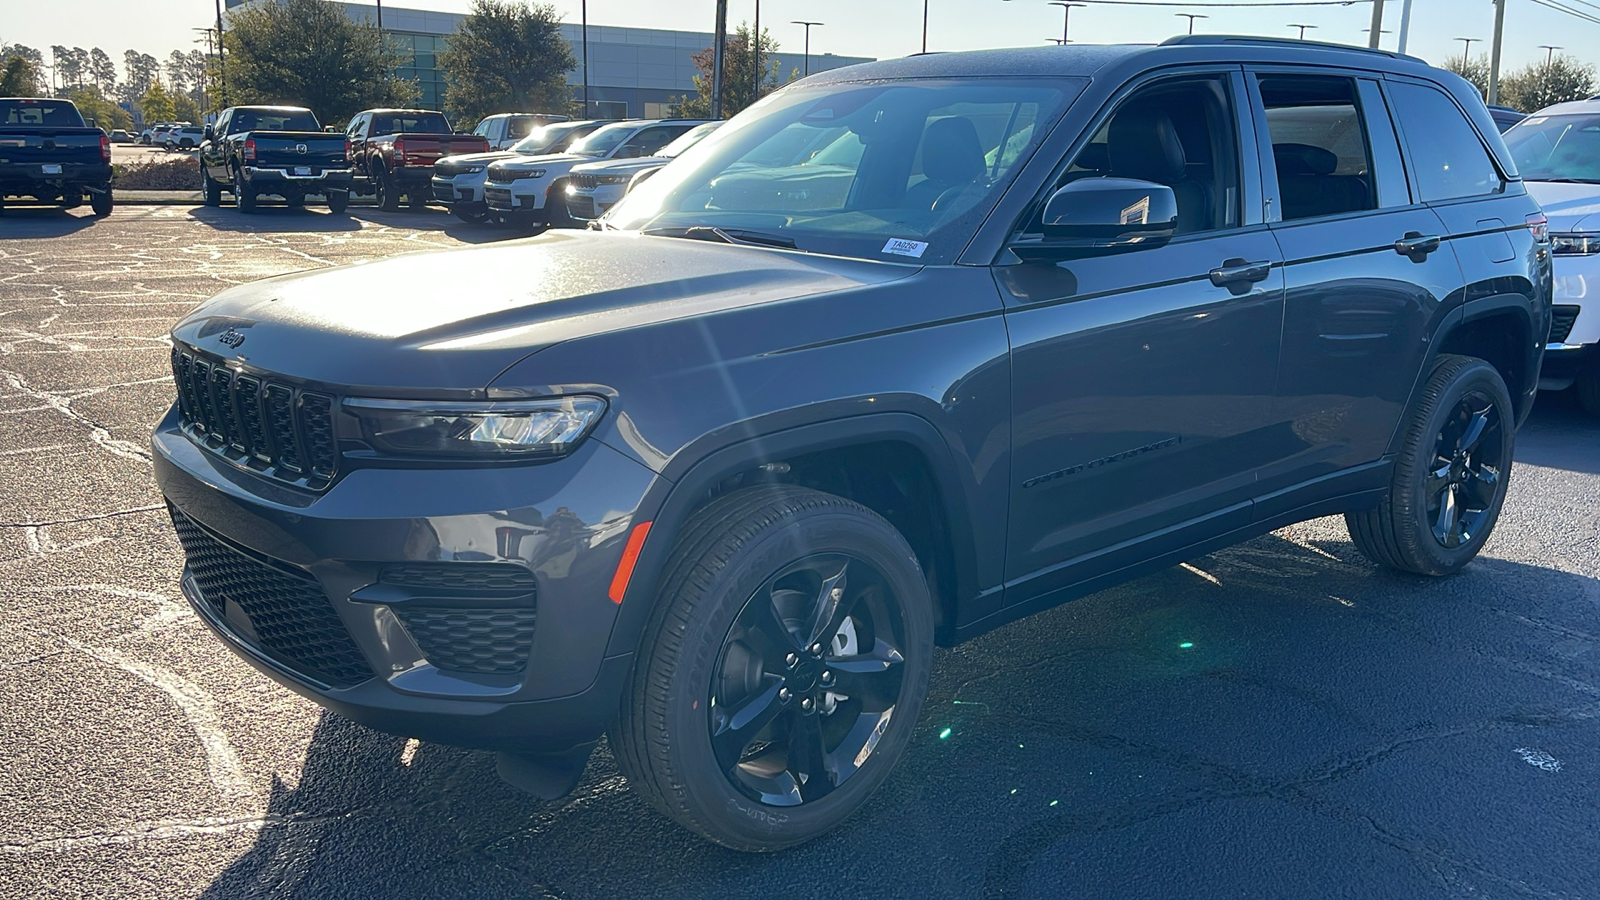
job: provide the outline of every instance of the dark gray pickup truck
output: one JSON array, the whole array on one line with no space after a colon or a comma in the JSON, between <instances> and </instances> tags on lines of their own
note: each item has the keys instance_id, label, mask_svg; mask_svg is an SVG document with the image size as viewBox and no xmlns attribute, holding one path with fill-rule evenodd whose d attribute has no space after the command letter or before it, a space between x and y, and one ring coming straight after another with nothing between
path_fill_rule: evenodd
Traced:
<instances>
[{"instance_id":1,"label":"dark gray pickup truck","mask_svg":"<svg viewBox=\"0 0 1600 900\"><path fill-rule=\"evenodd\" d=\"M333 214L342 214L348 203L351 178L345 135L325 132L313 113L304 107L246 106L225 109L214 126L208 126L199 156L206 204L219 206L224 190L234 194L239 212L254 213L259 195L279 195L291 206L302 206L308 194L323 194Z\"/></svg>"},{"instance_id":2,"label":"dark gray pickup truck","mask_svg":"<svg viewBox=\"0 0 1600 900\"><path fill-rule=\"evenodd\" d=\"M110 143L104 130L87 126L74 104L70 100L46 98L0 98L0 208L8 197L29 197L41 203L59 204L68 209L80 206L86 193L96 216L108 216L113 206Z\"/></svg>"}]
</instances>

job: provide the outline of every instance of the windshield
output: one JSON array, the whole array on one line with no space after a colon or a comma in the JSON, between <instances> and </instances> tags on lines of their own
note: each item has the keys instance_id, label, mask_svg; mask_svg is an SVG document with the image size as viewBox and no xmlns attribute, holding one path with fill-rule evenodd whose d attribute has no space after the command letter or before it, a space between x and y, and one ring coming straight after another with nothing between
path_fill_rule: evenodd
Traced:
<instances>
[{"instance_id":1,"label":"windshield","mask_svg":"<svg viewBox=\"0 0 1600 900\"><path fill-rule=\"evenodd\" d=\"M657 157L668 158L674 158L721 126L723 122L710 122L698 126L694 128L675 139L653 155Z\"/></svg>"},{"instance_id":2,"label":"windshield","mask_svg":"<svg viewBox=\"0 0 1600 900\"><path fill-rule=\"evenodd\" d=\"M579 155L594 157L605 157L614 150L640 127L638 123L615 123L600 128L578 143L572 146L568 152Z\"/></svg>"},{"instance_id":3,"label":"windshield","mask_svg":"<svg viewBox=\"0 0 1600 900\"><path fill-rule=\"evenodd\" d=\"M953 260L1080 86L1075 80L1029 81L985 78L789 88L754 105L626 196L609 216L618 228L687 236L711 234L792 246L799 250L876 259L945 263Z\"/></svg>"},{"instance_id":4,"label":"windshield","mask_svg":"<svg viewBox=\"0 0 1600 900\"><path fill-rule=\"evenodd\" d=\"M84 122L74 105L68 101L23 99L25 100L0 100L0 124L26 126L83 127Z\"/></svg>"},{"instance_id":5,"label":"windshield","mask_svg":"<svg viewBox=\"0 0 1600 900\"><path fill-rule=\"evenodd\" d=\"M538 155L552 151L564 141L585 126L577 124L564 123L544 126L533 131L525 138L512 147L513 151L526 155Z\"/></svg>"},{"instance_id":6,"label":"windshield","mask_svg":"<svg viewBox=\"0 0 1600 900\"><path fill-rule=\"evenodd\" d=\"M1590 115L1532 116L1507 131L1504 138L1518 169L1527 181L1567 181L1600 183L1600 116Z\"/></svg>"},{"instance_id":7,"label":"windshield","mask_svg":"<svg viewBox=\"0 0 1600 900\"><path fill-rule=\"evenodd\" d=\"M449 134L451 129L445 117L438 113L383 113L374 115L368 134L373 136L404 133Z\"/></svg>"}]
</instances>

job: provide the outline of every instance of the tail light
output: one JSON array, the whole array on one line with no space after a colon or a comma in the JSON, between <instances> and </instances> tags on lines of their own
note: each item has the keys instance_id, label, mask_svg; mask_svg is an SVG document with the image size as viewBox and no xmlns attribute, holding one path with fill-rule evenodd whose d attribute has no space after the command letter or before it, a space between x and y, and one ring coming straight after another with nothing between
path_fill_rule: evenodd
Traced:
<instances>
[{"instance_id":1,"label":"tail light","mask_svg":"<svg viewBox=\"0 0 1600 900\"><path fill-rule=\"evenodd\" d=\"M394 160L396 165L403 166L407 164L406 153L406 146L404 140L396 140L393 145Z\"/></svg>"},{"instance_id":2,"label":"tail light","mask_svg":"<svg viewBox=\"0 0 1600 900\"><path fill-rule=\"evenodd\" d=\"M1543 243L1549 240L1548 218L1542 213L1527 216L1526 221L1528 229L1537 242Z\"/></svg>"},{"instance_id":3,"label":"tail light","mask_svg":"<svg viewBox=\"0 0 1600 900\"><path fill-rule=\"evenodd\" d=\"M347 138L344 143L344 158L348 163L353 157L353 146L351 141Z\"/></svg>"},{"instance_id":4,"label":"tail light","mask_svg":"<svg viewBox=\"0 0 1600 900\"><path fill-rule=\"evenodd\" d=\"M109 137L103 133L100 138L100 147L103 161L110 163L111 155Z\"/></svg>"},{"instance_id":5,"label":"tail light","mask_svg":"<svg viewBox=\"0 0 1600 900\"><path fill-rule=\"evenodd\" d=\"M243 159L247 161L254 161L257 157L255 140L250 138L245 140L243 147Z\"/></svg>"}]
</instances>

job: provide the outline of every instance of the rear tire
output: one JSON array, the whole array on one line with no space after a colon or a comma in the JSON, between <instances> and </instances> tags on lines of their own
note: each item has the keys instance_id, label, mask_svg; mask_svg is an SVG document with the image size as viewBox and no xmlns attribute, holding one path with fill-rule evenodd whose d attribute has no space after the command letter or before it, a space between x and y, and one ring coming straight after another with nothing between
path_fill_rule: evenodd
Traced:
<instances>
[{"instance_id":1,"label":"rear tire","mask_svg":"<svg viewBox=\"0 0 1600 900\"><path fill-rule=\"evenodd\" d=\"M400 207L400 196L394 183L385 169L379 167L374 170L371 177L376 197L377 207L386 212L397 212Z\"/></svg>"},{"instance_id":2,"label":"rear tire","mask_svg":"<svg viewBox=\"0 0 1600 900\"><path fill-rule=\"evenodd\" d=\"M425 211L428 206L427 198L423 195L419 193L412 193L407 196L407 203L408 209L412 212L418 212Z\"/></svg>"},{"instance_id":3,"label":"rear tire","mask_svg":"<svg viewBox=\"0 0 1600 900\"><path fill-rule=\"evenodd\" d=\"M1592 415L1600 416L1600 348L1592 348L1588 351L1590 358L1580 372L1574 384L1580 404L1584 410Z\"/></svg>"},{"instance_id":4,"label":"rear tire","mask_svg":"<svg viewBox=\"0 0 1600 900\"><path fill-rule=\"evenodd\" d=\"M257 210L257 192L246 183L240 171L235 168L234 175L234 189L236 200L236 207L240 213L251 214Z\"/></svg>"},{"instance_id":5,"label":"rear tire","mask_svg":"<svg viewBox=\"0 0 1600 900\"><path fill-rule=\"evenodd\" d=\"M96 218L103 218L109 215L114 207L114 200L111 187L108 185L103 191L93 192L90 197L91 208Z\"/></svg>"},{"instance_id":6,"label":"rear tire","mask_svg":"<svg viewBox=\"0 0 1600 900\"><path fill-rule=\"evenodd\" d=\"M865 803L908 746L928 686L933 644L933 601L914 553L899 532L877 514L845 498L787 485L765 485L729 494L691 515L664 570L661 591L610 737L618 764L632 786L664 814L712 841L743 851L772 851L807 841L831 829Z\"/></svg>"},{"instance_id":7,"label":"rear tire","mask_svg":"<svg viewBox=\"0 0 1600 900\"><path fill-rule=\"evenodd\" d=\"M344 215L348 207L350 194L348 190L330 190L325 195L330 213L334 215Z\"/></svg>"},{"instance_id":8,"label":"rear tire","mask_svg":"<svg viewBox=\"0 0 1600 900\"><path fill-rule=\"evenodd\" d=\"M1511 472L1516 420L1510 396L1498 371L1482 359L1447 354L1437 361L1407 422L1389 488L1376 509L1345 514L1353 542L1372 562L1397 571L1433 576L1453 574L1475 558L1493 531L1505 498Z\"/></svg>"}]
</instances>

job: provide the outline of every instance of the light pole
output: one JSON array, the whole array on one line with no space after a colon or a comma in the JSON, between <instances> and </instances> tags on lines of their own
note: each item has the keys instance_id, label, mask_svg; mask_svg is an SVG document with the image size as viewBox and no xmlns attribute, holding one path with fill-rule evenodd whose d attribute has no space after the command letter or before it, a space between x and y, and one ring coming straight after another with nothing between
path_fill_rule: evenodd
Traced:
<instances>
[{"instance_id":1,"label":"light pole","mask_svg":"<svg viewBox=\"0 0 1600 900\"><path fill-rule=\"evenodd\" d=\"M1062 37L1060 42L1063 46L1070 41L1069 36L1070 14L1071 9L1075 7L1086 7L1086 4L1074 2L1062 2L1062 0L1051 0L1050 5L1056 5L1062 7L1064 13Z\"/></svg>"},{"instance_id":2,"label":"light pole","mask_svg":"<svg viewBox=\"0 0 1600 900\"><path fill-rule=\"evenodd\" d=\"M219 109L227 105L227 93L224 44L223 43L223 23L222 0L216 0L217 52L219 75L219 94L217 100Z\"/></svg>"},{"instance_id":3,"label":"light pole","mask_svg":"<svg viewBox=\"0 0 1600 900\"><path fill-rule=\"evenodd\" d=\"M759 88L762 69L760 58L761 39L760 34L760 0L755 0L754 22L751 43L753 80L752 85L752 96L750 101L752 104L760 99Z\"/></svg>"},{"instance_id":4,"label":"light pole","mask_svg":"<svg viewBox=\"0 0 1600 900\"><path fill-rule=\"evenodd\" d=\"M1382 29L1384 0L1374 0L1371 23L1368 30L1370 35L1368 45L1370 49L1378 49L1381 41L1381 34L1386 33Z\"/></svg>"},{"instance_id":5,"label":"light pole","mask_svg":"<svg viewBox=\"0 0 1600 900\"><path fill-rule=\"evenodd\" d=\"M1463 63L1464 67L1470 63L1470 44L1477 42L1482 42L1482 39L1468 38L1456 38L1455 40L1460 41L1464 43Z\"/></svg>"},{"instance_id":6,"label":"light pole","mask_svg":"<svg viewBox=\"0 0 1600 900\"><path fill-rule=\"evenodd\" d=\"M727 0L717 0L714 34L711 112L711 119L723 119L724 77L727 14L728 6Z\"/></svg>"},{"instance_id":7,"label":"light pole","mask_svg":"<svg viewBox=\"0 0 1600 900\"><path fill-rule=\"evenodd\" d=\"M922 42L921 53L926 55L927 51L928 22L929 18L929 0L924 0L924 6L922 22ZM807 33L809 34L809 28Z\"/></svg>"},{"instance_id":8,"label":"light pole","mask_svg":"<svg viewBox=\"0 0 1600 900\"><path fill-rule=\"evenodd\" d=\"M811 27L824 25L825 23L813 21L792 20L792 24L800 24L805 27L804 60L804 76L809 76L809 36Z\"/></svg>"},{"instance_id":9,"label":"light pole","mask_svg":"<svg viewBox=\"0 0 1600 900\"><path fill-rule=\"evenodd\" d=\"M582 52L583 102L584 106L581 118L587 119L590 115L589 77L587 55L588 48L587 37L587 0L583 0L581 7L581 34Z\"/></svg>"},{"instance_id":10,"label":"light pole","mask_svg":"<svg viewBox=\"0 0 1600 900\"><path fill-rule=\"evenodd\" d=\"M1557 50L1563 49L1565 47L1548 45L1539 45L1539 49L1547 49L1547 68L1553 64L1553 53Z\"/></svg>"},{"instance_id":11,"label":"light pole","mask_svg":"<svg viewBox=\"0 0 1600 900\"><path fill-rule=\"evenodd\" d=\"M1296 28L1299 29L1298 39L1305 40L1305 34L1307 30L1319 28L1319 26L1312 24L1291 24L1286 27Z\"/></svg>"},{"instance_id":12,"label":"light pole","mask_svg":"<svg viewBox=\"0 0 1600 900\"><path fill-rule=\"evenodd\" d=\"M1188 18L1188 34L1193 36L1194 30L1194 23L1196 19L1205 19L1210 17L1208 15L1200 14L1191 14L1177 13L1176 17Z\"/></svg>"},{"instance_id":13,"label":"light pole","mask_svg":"<svg viewBox=\"0 0 1600 900\"><path fill-rule=\"evenodd\" d=\"M1408 47L1413 6L1413 0L1404 0L1402 14L1398 50L1401 54L1405 54Z\"/></svg>"}]
</instances>

